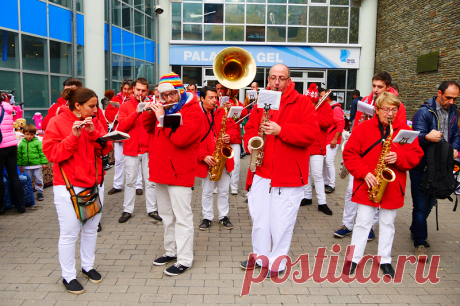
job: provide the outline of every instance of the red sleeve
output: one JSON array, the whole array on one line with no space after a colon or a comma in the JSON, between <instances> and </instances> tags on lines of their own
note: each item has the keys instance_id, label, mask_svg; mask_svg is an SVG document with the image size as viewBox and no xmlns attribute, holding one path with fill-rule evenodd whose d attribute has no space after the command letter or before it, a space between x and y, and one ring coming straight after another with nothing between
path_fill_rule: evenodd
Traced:
<instances>
[{"instance_id":1,"label":"red sleeve","mask_svg":"<svg viewBox=\"0 0 460 306\"><path fill-rule=\"evenodd\" d=\"M66 160L70 158L74 153L77 150L79 137L78 139L71 131L68 135L62 135L57 127L58 123L58 120L52 120L49 125L49 129L44 135L42 146L43 151L49 162L58 163Z\"/></svg>"},{"instance_id":2,"label":"red sleeve","mask_svg":"<svg viewBox=\"0 0 460 306\"><path fill-rule=\"evenodd\" d=\"M132 113L128 113L128 104L126 103L120 107L119 116L119 118L118 123L119 121L118 129L119 131L127 133L131 129L133 128L137 119L139 115L135 109Z\"/></svg>"},{"instance_id":3,"label":"red sleeve","mask_svg":"<svg viewBox=\"0 0 460 306\"><path fill-rule=\"evenodd\" d=\"M197 107L191 106L182 114L183 123L174 133L170 133L173 131L169 128L164 128L163 132L166 136L170 138L171 142L175 145L179 147L185 147L189 145L198 139L201 140L204 135L202 135L203 131L202 127L203 123L203 118L201 114L201 110Z\"/></svg>"},{"instance_id":4,"label":"red sleeve","mask_svg":"<svg viewBox=\"0 0 460 306\"><path fill-rule=\"evenodd\" d=\"M113 122L115 119L115 117L119 110L120 109L113 106L109 103L109 104L106 109L105 112L106 119L110 122Z\"/></svg>"},{"instance_id":5,"label":"red sleeve","mask_svg":"<svg viewBox=\"0 0 460 306\"><path fill-rule=\"evenodd\" d=\"M259 113L260 112L258 108L254 107L251 112L249 119L244 128L245 132L243 136L245 150L249 153L248 147L248 143L251 138L258 135L260 122L261 120Z\"/></svg>"},{"instance_id":6,"label":"red sleeve","mask_svg":"<svg viewBox=\"0 0 460 306\"><path fill-rule=\"evenodd\" d=\"M44 118L42 122L42 127L44 131L46 130L50 120L52 117L56 116L57 109L61 106L59 103L56 103L52 105L48 111L48 113Z\"/></svg>"},{"instance_id":7,"label":"red sleeve","mask_svg":"<svg viewBox=\"0 0 460 306\"><path fill-rule=\"evenodd\" d=\"M240 143L240 138L238 137L240 133L237 125L233 119L229 118L227 118L226 131L226 135L227 133L230 137L230 144L235 143Z\"/></svg>"},{"instance_id":8,"label":"red sleeve","mask_svg":"<svg viewBox=\"0 0 460 306\"><path fill-rule=\"evenodd\" d=\"M345 122L343 110L339 107L335 107L333 110L334 114L334 123L335 123L337 127L335 131L334 129L334 134L338 132L341 134L342 133L345 126Z\"/></svg>"},{"instance_id":9,"label":"red sleeve","mask_svg":"<svg viewBox=\"0 0 460 306\"><path fill-rule=\"evenodd\" d=\"M155 113L152 111L150 115L149 112L145 112L141 115L142 117L141 119L144 127L147 132L148 133L153 134L155 133L155 129L156 123L157 122Z\"/></svg>"},{"instance_id":10,"label":"red sleeve","mask_svg":"<svg viewBox=\"0 0 460 306\"><path fill-rule=\"evenodd\" d=\"M362 142L365 141L366 135L365 136L364 131L361 127L356 129L354 129L344 149L343 153L343 157L346 168L348 169L351 175L358 179L363 179L369 172L373 173L373 169L369 169L368 165L362 160L361 155L361 148L363 144Z\"/></svg>"},{"instance_id":11,"label":"red sleeve","mask_svg":"<svg viewBox=\"0 0 460 306\"><path fill-rule=\"evenodd\" d=\"M319 126L321 129L326 130L332 125L334 121L333 120L334 114L332 109L330 106L330 104L326 103L321 106L317 112L317 118Z\"/></svg>"}]
</instances>

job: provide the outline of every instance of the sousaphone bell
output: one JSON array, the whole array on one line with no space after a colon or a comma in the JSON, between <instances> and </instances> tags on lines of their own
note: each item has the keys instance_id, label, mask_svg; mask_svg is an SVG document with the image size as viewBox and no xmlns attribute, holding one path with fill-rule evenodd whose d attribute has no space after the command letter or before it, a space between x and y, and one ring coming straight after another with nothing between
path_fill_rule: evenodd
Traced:
<instances>
[{"instance_id":1,"label":"sousaphone bell","mask_svg":"<svg viewBox=\"0 0 460 306\"><path fill-rule=\"evenodd\" d=\"M220 51L215 57L213 65L213 72L219 83L230 89L239 89L248 86L255 78L257 67L254 59L248 51L238 47L229 47Z\"/></svg>"}]
</instances>

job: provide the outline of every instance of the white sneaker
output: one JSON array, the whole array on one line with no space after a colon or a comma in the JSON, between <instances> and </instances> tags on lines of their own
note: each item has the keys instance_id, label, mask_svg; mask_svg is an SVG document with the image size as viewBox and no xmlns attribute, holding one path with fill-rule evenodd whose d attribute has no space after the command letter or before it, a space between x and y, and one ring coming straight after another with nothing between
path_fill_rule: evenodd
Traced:
<instances>
[{"instance_id":1,"label":"white sneaker","mask_svg":"<svg viewBox=\"0 0 460 306\"><path fill-rule=\"evenodd\" d=\"M213 194L217 194L218 192L217 188L216 186L213 192Z\"/></svg>"},{"instance_id":2,"label":"white sneaker","mask_svg":"<svg viewBox=\"0 0 460 306\"><path fill-rule=\"evenodd\" d=\"M238 194L238 190L234 189L232 189L231 192L232 195L237 195Z\"/></svg>"}]
</instances>

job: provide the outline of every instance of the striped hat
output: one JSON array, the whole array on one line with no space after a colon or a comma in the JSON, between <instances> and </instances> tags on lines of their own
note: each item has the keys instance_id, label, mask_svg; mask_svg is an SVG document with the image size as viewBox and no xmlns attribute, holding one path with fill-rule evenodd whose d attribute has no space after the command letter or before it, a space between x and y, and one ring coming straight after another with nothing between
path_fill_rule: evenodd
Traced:
<instances>
[{"instance_id":1,"label":"striped hat","mask_svg":"<svg viewBox=\"0 0 460 306\"><path fill-rule=\"evenodd\" d=\"M180 78L176 73L172 72L169 73L165 74L160 78L158 90L161 93L174 90L179 90L181 96L185 93L185 89L182 82ZM172 84L174 88L171 87Z\"/></svg>"}]
</instances>

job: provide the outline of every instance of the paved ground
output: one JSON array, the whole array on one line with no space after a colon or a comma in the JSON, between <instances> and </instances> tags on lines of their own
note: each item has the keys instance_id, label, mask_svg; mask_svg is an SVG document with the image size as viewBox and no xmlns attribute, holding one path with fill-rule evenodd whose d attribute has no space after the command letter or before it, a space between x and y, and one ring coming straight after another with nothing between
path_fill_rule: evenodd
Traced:
<instances>
[{"instance_id":1,"label":"paved ground","mask_svg":"<svg viewBox=\"0 0 460 306\"><path fill-rule=\"evenodd\" d=\"M79 273L78 278L85 287L86 293L78 296L67 293L62 285L61 272L58 260L57 245L59 234L58 223L53 202L52 187L44 191L45 200L21 215L12 210L0 218L0 305L164 305L238 304L253 305L335 304L340 305L364 304L369 305L431 305L460 304L460 231L458 225L459 212L452 213L453 203L444 201L439 205L439 231L436 231L434 213L429 220L430 255L439 254L441 258L438 275L442 280L437 284L417 284L414 279L415 267L407 264L402 284L361 284L327 283L317 284L312 281L302 284L293 283L292 277L282 284L275 284L269 281L253 285L249 296L240 297L244 274L238 265L251 251L251 224L243 189L238 196L230 196L230 218L236 228L229 232L215 222L208 232L197 231L201 216L201 183L197 180L192 202L195 228L195 259L193 268L179 277L169 277L163 274L164 267L154 267L151 262L162 253L163 225L148 217L145 212L143 196L137 196L134 217L128 222L120 225L117 221L122 211L122 193L106 197L102 220L103 230L99 235L96 252L96 268L104 277L103 283L97 285L89 282ZM327 216L317 211L316 198L311 206L301 207L295 228L290 255L294 258L306 253L310 254L311 260L319 247L327 247L327 255L332 255L331 248L336 242L342 246L341 261L351 238L337 239L333 237L333 231L340 227L347 180L337 180L337 191L328 197L328 204L334 212L334 216ZM413 247L408 228L411 218L410 190L408 190L404 207L398 211L396 222L396 235L393 247L393 265L398 255L413 255ZM249 157L244 157L240 186L244 186ZM366 254L377 254L378 226L377 239L369 243ZM110 189L114 171L110 169L106 178L106 192Z\"/></svg>"}]
</instances>

